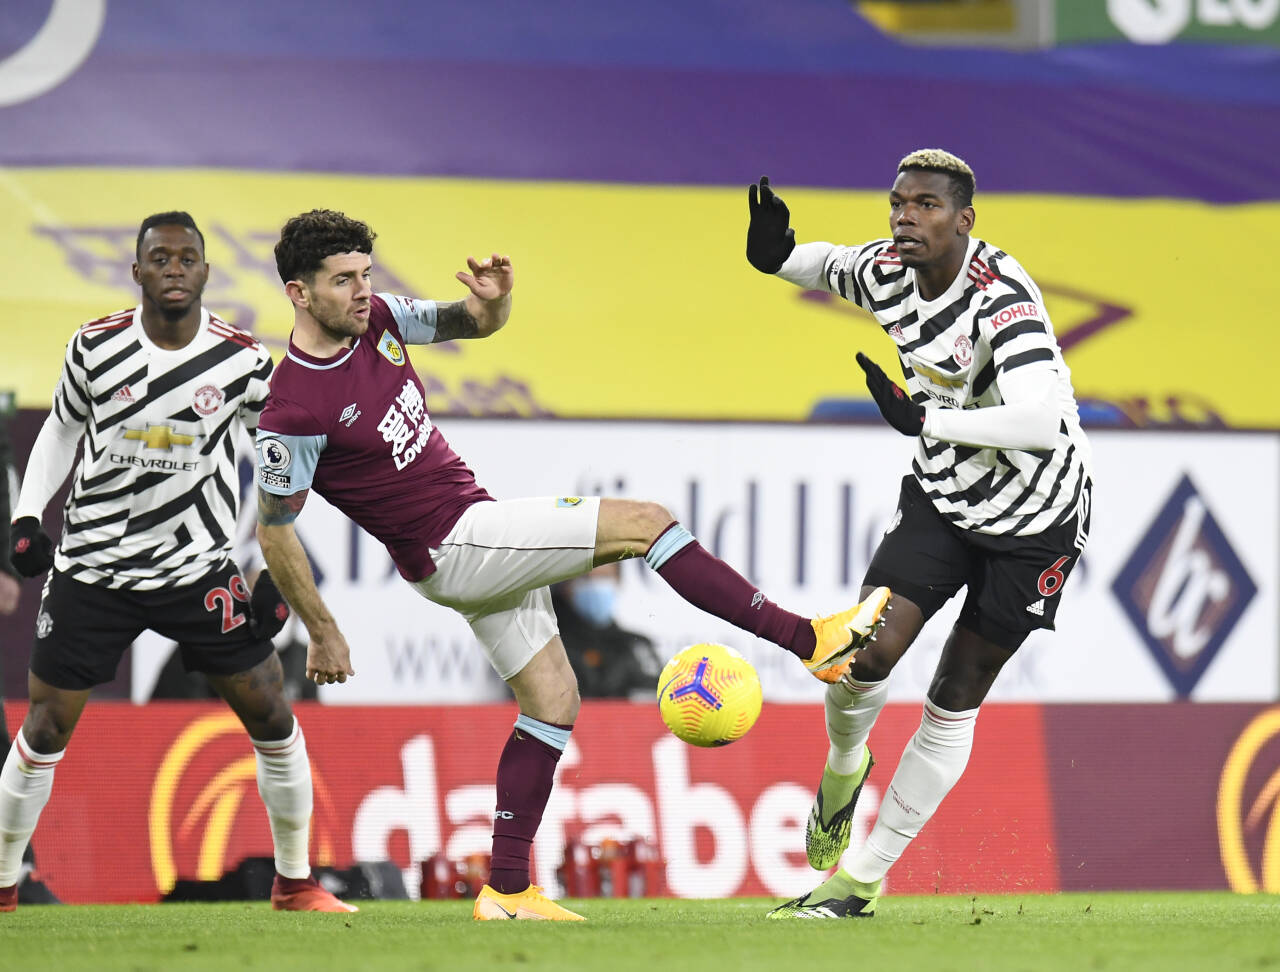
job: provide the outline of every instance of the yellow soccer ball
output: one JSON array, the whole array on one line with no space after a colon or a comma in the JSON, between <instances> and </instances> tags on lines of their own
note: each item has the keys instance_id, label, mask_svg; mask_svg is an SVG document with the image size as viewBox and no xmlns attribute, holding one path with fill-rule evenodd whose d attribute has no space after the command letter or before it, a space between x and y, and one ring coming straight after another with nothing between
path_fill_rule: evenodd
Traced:
<instances>
[{"instance_id":1,"label":"yellow soccer ball","mask_svg":"<svg viewBox=\"0 0 1280 972\"><path fill-rule=\"evenodd\" d=\"M702 747L724 746L744 736L758 718L762 705L762 687L754 667L735 649L720 644L697 644L681 650L666 664L659 678L657 696L662 719L671 732L686 743Z\"/></svg>"}]
</instances>

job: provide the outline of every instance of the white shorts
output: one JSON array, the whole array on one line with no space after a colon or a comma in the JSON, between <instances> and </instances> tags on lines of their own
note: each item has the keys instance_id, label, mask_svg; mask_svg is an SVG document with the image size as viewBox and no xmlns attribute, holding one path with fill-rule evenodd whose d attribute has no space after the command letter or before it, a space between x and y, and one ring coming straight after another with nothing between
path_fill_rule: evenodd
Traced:
<instances>
[{"instance_id":1,"label":"white shorts","mask_svg":"<svg viewBox=\"0 0 1280 972\"><path fill-rule=\"evenodd\" d=\"M437 571L412 586L428 600L457 610L468 622L498 675L506 680L518 673L559 632L547 586L583 574L592 569L600 501L598 497L544 497L475 503L466 510L440 545L430 550Z\"/></svg>"}]
</instances>

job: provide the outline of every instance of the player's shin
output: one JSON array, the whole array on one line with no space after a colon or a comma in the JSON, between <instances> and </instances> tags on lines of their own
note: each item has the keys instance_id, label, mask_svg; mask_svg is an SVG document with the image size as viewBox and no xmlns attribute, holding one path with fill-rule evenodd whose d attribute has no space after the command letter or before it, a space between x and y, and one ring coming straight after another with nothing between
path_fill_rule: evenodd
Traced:
<instances>
[{"instance_id":1,"label":"player's shin","mask_svg":"<svg viewBox=\"0 0 1280 972\"><path fill-rule=\"evenodd\" d=\"M699 608L758 636L774 642L804 659L810 658L817 640L807 619L782 609L764 596L758 589L726 563L710 553L680 524L674 522L654 542L645 555L645 561L684 599Z\"/></svg>"},{"instance_id":2,"label":"player's shin","mask_svg":"<svg viewBox=\"0 0 1280 972\"><path fill-rule=\"evenodd\" d=\"M16 884L21 872L23 854L35 829L41 812L50 797L56 765L63 756L62 752L47 754L37 753L27 742L23 733L19 730L0 773L0 889Z\"/></svg>"},{"instance_id":3,"label":"player's shin","mask_svg":"<svg viewBox=\"0 0 1280 972\"><path fill-rule=\"evenodd\" d=\"M909 742L881 803L876 823L866 841L845 866L855 880L868 883L881 879L935 812L949 791L961 777L971 752L978 709L954 712L942 709L926 700L920 727Z\"/></svg>"},{"instance_id":4,"label":"player's shin","mask_svg":"<svg viewBox=\"0 0 1280 972\"><path fill-rule=\"evenodd\" d=\"M521 713L517 719L499 760L496 779L496 805L494 821L490 886L500 894L517 894L530 886L530 851L552 788L555 769L570 736L572 726L541 722Z\"/></svg>"},{"instance_id":5,"label":"player's shin","mask_svg":"<svg viewBox=\"0 0 1280 972\"><path fill-rule=\"evenodd\" d=\"M864 682L846 678L828 686L825 696L826 727L830 745L827 766L834 773L844 776L858 773L864 761L864 750L872 728L887 699L888 680Z\"/></svg>"},{"instance_id":6,"label":"player's shin","mask_svg":"<svg viewBox=\"0 0 1280 972\"><path fill-rule=\"evenodd\" d=\"M267 810L275 853L276 871L285 878L303 879L311 876L308 849L313 802L312 776L305 742L300 726L295 719L292 733L286 739L269 741L251 740L256 753L258 790Z\"/></svg>"}]
</instances>

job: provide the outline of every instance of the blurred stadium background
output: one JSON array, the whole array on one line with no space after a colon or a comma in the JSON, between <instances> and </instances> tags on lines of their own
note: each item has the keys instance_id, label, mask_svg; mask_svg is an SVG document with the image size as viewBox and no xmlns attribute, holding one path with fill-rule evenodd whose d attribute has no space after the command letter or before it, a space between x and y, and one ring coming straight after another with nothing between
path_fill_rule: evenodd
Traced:
<instances>
[{"instance_id":1,"label":"blurred stadium background","mask_svg":"<svg viewBox=\"0 0 1280 972\"><path fill-rule=\"evenodd\" d=\"M1014 254L1043 286L1096 450L1097 489L1092 542L1051 636L1032 638L1002 676L983 714L970 770L890 879L896 892L1182 888L1280 891L1280 435L1280 410L1265 363L1277 351L1275 262L1280 236L1280 0L957 0L946 2L655 0L637 4L396 2L163 4L149 0L13 0L0 9L1 379L19 468L48 406L65 342L78 324L137 301L128 273L137 223L154 210L188 209L208 237L209 307L282 352L290 320L269 253L283 220L312 206L347 210L376 228L378 289L454 300L467 254L511 253L517 276L513 324L493 341L413 351L439 425L495 495L618 493L663 501L715 549L790 607L827 613L848 603L892 509L911 446L880 423L852 357L861 348L889 367L893 351L858 311L763 279L744 262L745 186L766 172L790 205L799 238L854 243L882 235L895 162L913 148L940 145L969 160L978 175L978 234ZM380 549L316 499L298 524L330 602L353 638L358 678L299 706L317 772L316 856L324 864L392 860L415 896L422 861L461 861L488 848L493 766L514 711L460 622L410 593ZM667 861L667 890L680 896L791 895L813 883L803 858L803 823L824 750L819 688L779 654L695 612L633 563L623 569L616 620L652 639L661 655L707 639L738 646L760 669L767 700L758 728L727 751L697 752L666 736L650 700L587 703L535 852L539 879L554 890L566 847L648 837ZM271 849L246 743L228 712L210 702L149 702L171 645L141 641L86 713L35 839L43 876L68 901L157 900L181 878L210 880ZM894 676L892 702L871 743L890 767L911 731L953 608L932 625ZM0 628L0 657L11 727L19 722L39 585L26 583L19 611ZM871 777L855 827L870 825L885 778ZM241 564L253 567L251 509L242 524Z\"/></svg>"}]
</instances>

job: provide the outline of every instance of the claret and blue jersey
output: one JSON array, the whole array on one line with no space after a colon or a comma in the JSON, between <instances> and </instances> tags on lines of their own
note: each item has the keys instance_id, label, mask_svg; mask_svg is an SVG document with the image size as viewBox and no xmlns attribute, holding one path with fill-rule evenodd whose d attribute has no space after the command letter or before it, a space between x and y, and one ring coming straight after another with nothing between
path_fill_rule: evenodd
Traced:
<instances>
[{"instance_id":1,"label":"claret and blue jersey","mask_svg":"<svg viewBox=\"0 0 1280 972\"><path fill-rule=\"evenodd\" d=\"M259 488L269 493L286 496L313 489L385 545L402 575L412 582L435 572L428 549L439 544L465 509L474 503L492 499L434 426L426 408L424 388L406 354L406 345L431 343L436 333L436 302L377 293L372 299L368 330L350 348L329 359L315 358L292 344L272 377L270 395L259 422L257 441Z\"/></svg>"}]
</instances>

